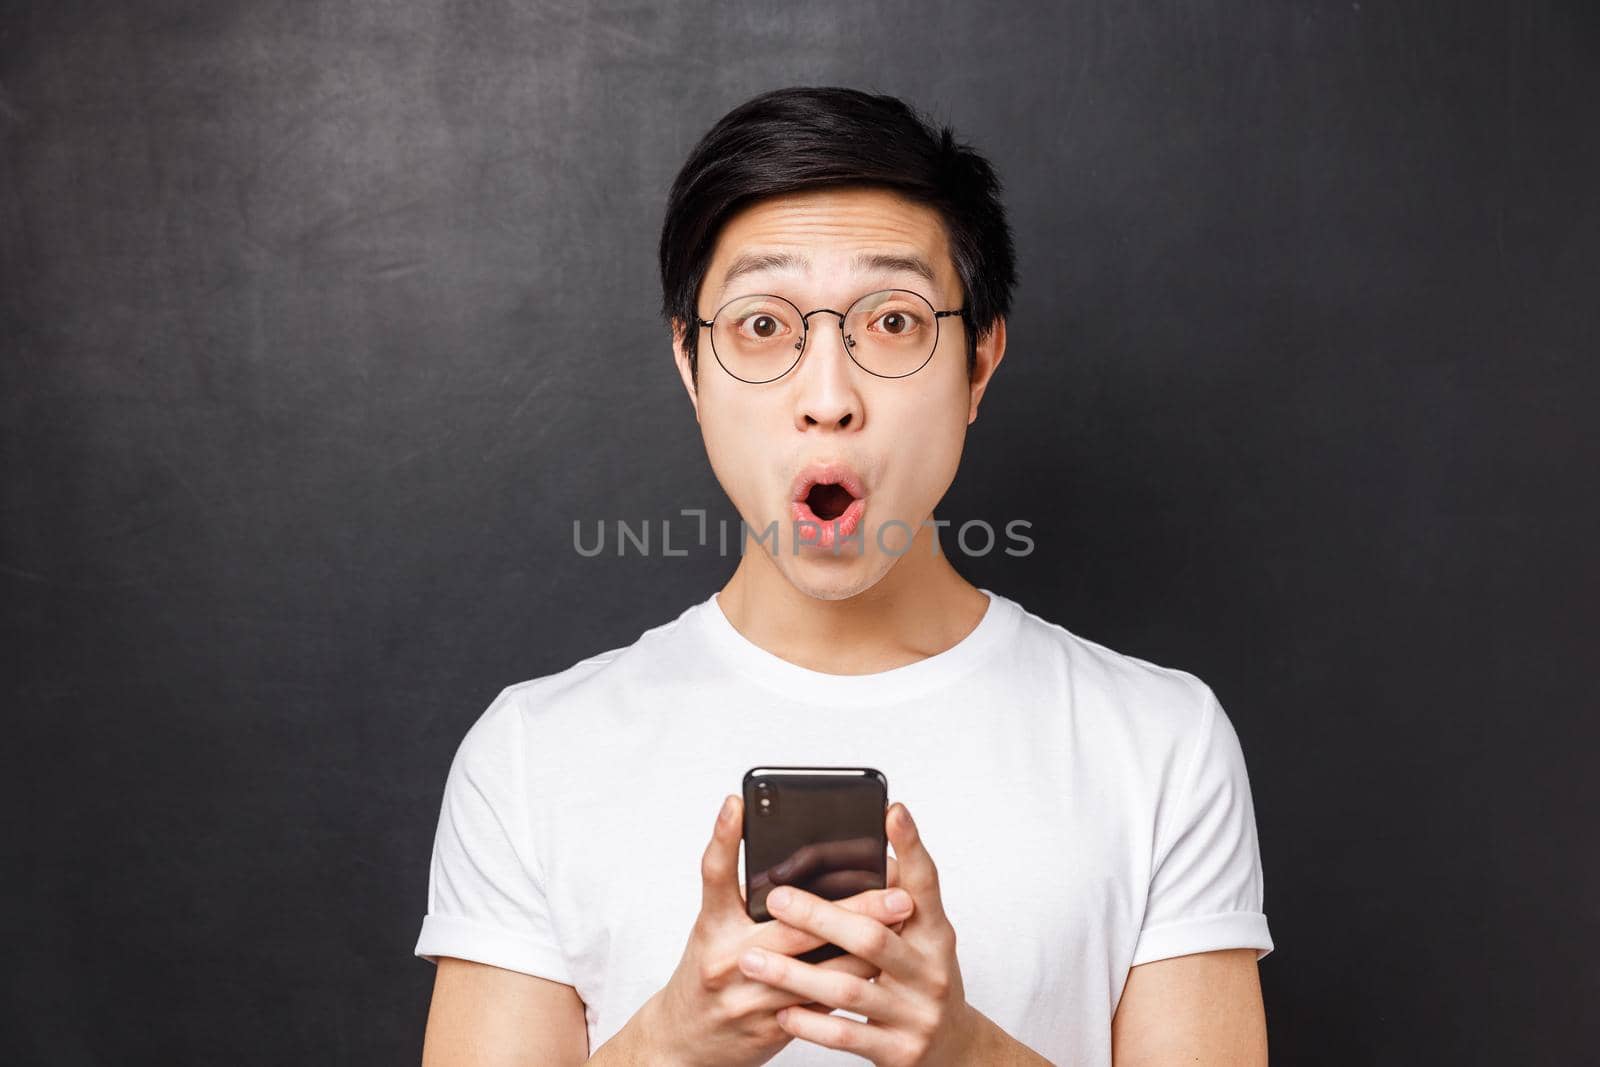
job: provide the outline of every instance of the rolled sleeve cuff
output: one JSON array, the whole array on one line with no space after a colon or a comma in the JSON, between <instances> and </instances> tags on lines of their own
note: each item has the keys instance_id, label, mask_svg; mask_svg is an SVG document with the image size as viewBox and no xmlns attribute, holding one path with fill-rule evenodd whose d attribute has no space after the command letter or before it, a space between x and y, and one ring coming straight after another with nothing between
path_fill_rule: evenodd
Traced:
<instances>
[{"instance_id":1,"label":"rolled sleeve cuff","mask_svg":"<svg viewBox=\"0 0 1600 1067\"><path fill-rule=\"evenodd\" d=\"M1207 951L1236 948L1255 948L1258 962L1274 949L1264 912L1239 911L1168 923L1144 929L1139 936L1130 966L1167 958Z\"/></svg>"},{"instance_id":2,"label":"rolled sleeve cuff","mask_svg":"<svg viewBox=\"0 0 1600 1067\"><path fill-rule=\"evenodd\" d=\"M564 958L557 947L520 934L453 916L430 914L426 916L413 954L436 964L440 955L482 963L570 985L574 984Z\"/></svg>"}]
</instances>

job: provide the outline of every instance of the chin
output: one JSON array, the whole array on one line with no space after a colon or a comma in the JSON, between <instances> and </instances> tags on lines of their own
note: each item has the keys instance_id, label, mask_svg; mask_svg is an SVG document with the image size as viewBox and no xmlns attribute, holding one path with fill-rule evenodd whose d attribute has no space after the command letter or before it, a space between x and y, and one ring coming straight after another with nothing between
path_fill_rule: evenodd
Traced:
<instances>
[{"instance_id":1,"label":"chin","mask_svg":"<svg viewBox=\"0 0 1600 1067\"><path fill-rule=\"evenodd\" d=\"M807 553L803 551L800 555L783 560L778 569L795 589L814 599L832 601L849 599L873 587L883 578L893 560L881 560L870 557L854 557L842 554L837 559L824 553Z\"/></svg>"}]
</instances>

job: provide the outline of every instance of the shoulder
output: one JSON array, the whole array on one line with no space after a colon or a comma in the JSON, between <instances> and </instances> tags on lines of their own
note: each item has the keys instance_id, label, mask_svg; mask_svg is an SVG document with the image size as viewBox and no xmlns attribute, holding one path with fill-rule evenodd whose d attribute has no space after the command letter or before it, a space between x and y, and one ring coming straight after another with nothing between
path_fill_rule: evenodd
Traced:
<instances>
[{"instance_id":1,"label":"shoulder","mask_svg":"<svg viewBox=\"0 0 1600 1067\"><path fill-rule=\"evenodd\" d=\"M689 658L688 633L698 603L669 620L646 629L631 643L594 653L561 670L505 685L470 727L463 741L463 747L494 748L520 742L534 727L548 727L554 719L565 717L589 718L608 708L614 708L620 696L646 679L661 679L675 667L682 667Z\"/></svg>"},{"instance_id":2,"label":"shoulder","mask_svg":"<svg viewBox=\"0 0 1600 1067\"><path fill-rule=\"evenodd\" d=\"M1200 806L1221 812L1217 797L1249 798L1248 776L1239 737L1212 688L1194 673L1118 651L1024 610L1019 636L1026 670L1049 663L1064 692L1058 706L1070 724L1072 743L1084 757L1078 772L1099 782L1096 787L1120 798L1120 809L1139 840L1154 843L1158 826L1172 825L1179 811L1193 809L1194 803L1183 798L1201 797Z\"/></svg>"},{"instance_id":3,"label":"shoulder","mask_svg":"<svg viewBox=\"0 0 1600 1067\"><path fill-rule=\"evenodd\" d=\"M1160 664L1106 646L1018 605L1020 618L1015 649L1024 670L1043 672L1062 689L1062 698L1080 724L1106 732L1126 734L1143 747L1179 745L1192 740L1210 728L1212 717L1221 711L1210 685L1188 670Z\"/></svg>"}]
</instances>

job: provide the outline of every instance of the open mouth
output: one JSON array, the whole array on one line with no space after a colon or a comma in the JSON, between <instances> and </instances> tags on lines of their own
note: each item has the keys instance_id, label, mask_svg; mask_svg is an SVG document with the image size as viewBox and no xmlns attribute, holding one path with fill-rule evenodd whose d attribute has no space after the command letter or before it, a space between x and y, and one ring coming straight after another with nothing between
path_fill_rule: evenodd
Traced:
<instances>
[{"instance_id":1,"label":"open mouth","mask_svg":"<svg viewBox=\"0 0 1600 1067\"><path fill-rule=\"evenodd\" d=\"M856 498L846 487L837 483L820 483L813 486L805 497L805 501L817 518L826 522L839 518Z\"/></svg>"},{"instance_id":2,"label":"open mouth","mask_svg":"<svg viewBox=\"0 0 1600 1067\"><path fill-rule=\"evenodd\" d=\"M849 466L838 462L810 465L797 477L792 494L792 517L795 522L795 536L798 544L830 550L854 535L865 511L865 486L860 476Z\"/></svg>"}]
</instances>

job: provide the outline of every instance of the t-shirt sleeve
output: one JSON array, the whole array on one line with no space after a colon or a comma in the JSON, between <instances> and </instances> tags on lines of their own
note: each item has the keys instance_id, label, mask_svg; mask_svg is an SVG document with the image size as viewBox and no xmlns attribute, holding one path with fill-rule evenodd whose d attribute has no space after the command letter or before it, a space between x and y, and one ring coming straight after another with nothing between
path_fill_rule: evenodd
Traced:
<instances>
[{"instance_id":1,"label":"t-shirt sleeve","mask_svg":"<svg viewBox=\"0 0 1600 1067\"><path fill-rule=\"evenodd\" d=\"M448 773L431 857L427 909L414 954L435 963L441 955L479 962L573 985L554 927L542 875L533 847L524 718L510 688L503 691L469 730L459 746Z\"/></svg>"},{"instance_id":2,"label":"t-shirt sleeve","mask_svg":"<svg viewBox=\"0 0 1600 1067\"><path fill-rule=\"evenodd\" d=\"M1244 759L1236 731L1208 687L1197 733L1175 796L1161 807L1168 812L1157 835L1152 873L1144 920L1130 965L1187 954L1230 948L1256 948L1258 961L1274 949L1264 912L1264 886L1253 805Z\"/></svg>"}]
</instances>

